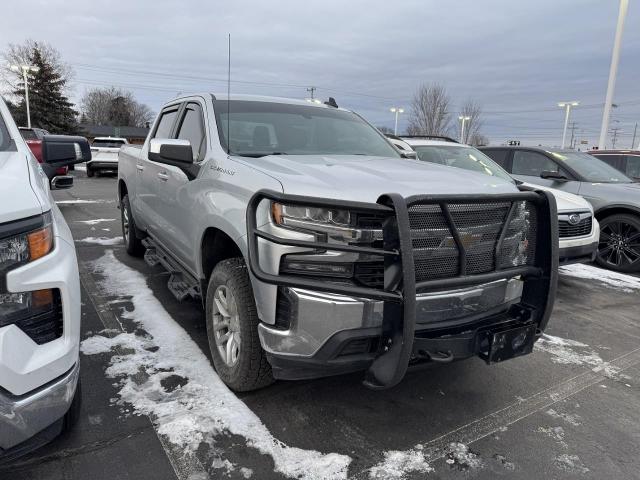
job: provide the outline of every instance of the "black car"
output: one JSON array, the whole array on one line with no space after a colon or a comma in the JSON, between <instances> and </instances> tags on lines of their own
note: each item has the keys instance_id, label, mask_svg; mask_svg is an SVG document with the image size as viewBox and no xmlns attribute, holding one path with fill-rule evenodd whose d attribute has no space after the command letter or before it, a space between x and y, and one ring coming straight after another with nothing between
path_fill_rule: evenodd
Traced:
<instances>
[{"instance_id":1,"label":"black car","mask_svg":"<svg viewBox=\"0 0 640 480\"><path fill-rule=\"evenodd\" d=\"M636 181L640 181L640 150L594 150L586 152L602 160L618 170L624 173L629 177Z\"/></svg>"},{"instance_id":2,"label":"black car","mask_svg":"<svg viewBox=\"0 0 640 480\"><path fill-rule=\"evenodd\" d=\"M640 272L640 185L618 170L594 156L574 150L539 147L517 147L481 147L480 149L516 178L525 182L542 185L580 195L592 204L596 217L600 224L601 232L596 260L600 266L622 272Z\"/></svg>"}]
</instances>

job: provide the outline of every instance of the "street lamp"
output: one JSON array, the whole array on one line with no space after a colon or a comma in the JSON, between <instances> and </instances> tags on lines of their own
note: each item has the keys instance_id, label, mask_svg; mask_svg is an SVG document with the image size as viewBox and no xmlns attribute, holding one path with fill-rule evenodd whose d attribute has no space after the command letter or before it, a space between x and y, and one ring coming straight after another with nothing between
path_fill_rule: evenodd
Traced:
<instances>
[{"instance_id":1,"label":"street lamp","mask_svg":"<svg viewBox=\"0 0 640 480\"><path fill-rule=\"evenodd\" d=\"M471 118L470 116L459 116L458 118L461 122L460 142L463 143L464 143L464 132L465 122L466 122L472 119Z\"/></svg>"},{"instance_id":2,"label":"street lamp","mask_svg":"<svg viewBox=\"0 0 640 480\"><path fill-rule=\"evenodd\" d=\"M624 25L628 7L628 0L620 0L619 14L617 24L611 62L606 96L603 113L599 142L598 146L600 150L605 148L606 139L611 109L615 87L616 78L619 59L621 42Z\"/></svg>"},{"instance_id":3,"label":"street lamp","mask_svg":"<svg viewBox=\"0 0 640 480\"><path fill-rule=\"evenodd\" d=\"M390 110L393 113L395 113L395 121L394 134L397 135L398 119L398 115L402 113L404 113L404 109L400 107L391 107Z\"/></svg>"},{"instance_id":4,"label":"street lamp","mask_svg":"<svg viewBox=\"0 0 640 480\"><path fill-rule=\"evenodd\" d=\"M28 128L31 128L30 109L29 101L28 80L27 73L31 72L35 73L39 71L39 67L35 66L25 65L10 65L10 69L15 72L22 72L23 76L24 85L25 91L25 98L27 114L27 124Z\"/></svg>"},{"instance_id":5,"label":"street lamp","mask_svg":"<svg viewBox=\"0 0 640 480\"><path fill-rule=\"evenodd\" d=\"M559 102L557 107L565 108L565 117L562 140L561 148L565 148L566 136L571 107L580 105L578 101L570 101L566 102Z\"/></svg>"}]
</instances>

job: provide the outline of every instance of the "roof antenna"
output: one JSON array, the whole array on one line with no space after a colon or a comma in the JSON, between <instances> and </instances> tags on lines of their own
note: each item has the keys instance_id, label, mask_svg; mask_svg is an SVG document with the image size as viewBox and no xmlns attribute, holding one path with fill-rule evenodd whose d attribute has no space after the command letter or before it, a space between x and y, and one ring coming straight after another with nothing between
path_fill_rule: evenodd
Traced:
<instances>
[{"instance_id":1,"label":"roof antenna","mask_svg":"<svg viewBox=\"0 0 640 480\"><path fill-rule=\"evenodd\" d=\"M231 37L229 32L228 37L228 64L227 99L227 154L230 155L230 121L230 76L231 54Z\"/></svg>"}]
</instances>

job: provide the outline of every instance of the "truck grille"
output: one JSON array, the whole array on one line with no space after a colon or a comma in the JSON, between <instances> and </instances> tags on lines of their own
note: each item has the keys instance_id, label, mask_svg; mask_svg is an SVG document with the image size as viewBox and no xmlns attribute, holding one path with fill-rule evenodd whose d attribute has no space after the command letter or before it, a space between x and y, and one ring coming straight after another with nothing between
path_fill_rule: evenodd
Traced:
<instances>
[{"instance_id":1,"label":"truck grille","mask_svg":"<svg viewBox=\"0 0 640 480\"><path fill-rule=\"evenodd\" d=\"M577 223L572 225L566 220L559 220L559 238L569 238L574 237L585 236L590 234L592 229L592 216L581 220Z\"/></svg>"},{"instance_id":2,"label":"truck grille","mask_svg":"<svg viewBox=\"0 0 640 480\"><path fill-rule=\"evenodd\" d=\"M498 245L511 208L512 202L460 204L451 203L447 205L455 228L466 251L465 274L479 274L489 272L503 268L533 264L536 238L536 209L534 205L524 201L513 202L513 209L499 249ZM440 206L427 204L415 204L408 208L417 282L457 276L461 273L461 257L454 235Z\"/></svg>"}]
</instances>

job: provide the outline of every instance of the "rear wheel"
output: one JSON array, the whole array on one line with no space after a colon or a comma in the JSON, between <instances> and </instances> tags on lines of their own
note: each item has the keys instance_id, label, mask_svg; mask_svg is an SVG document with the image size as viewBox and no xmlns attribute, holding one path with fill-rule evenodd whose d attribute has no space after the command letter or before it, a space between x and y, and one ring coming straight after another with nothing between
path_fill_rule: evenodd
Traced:
<instances>
[{"instance_id":1,"label":"rear wheel","mask_svg":"<svg viewBox=\"0 0 640 480\"><path fill-rule=\"evenodd\" d=\"M596 260L599 265L606 268L621 272L635 272L640 271L640 217L627 214L618 214L604 218L600 223L600 227L601 231Z\"/></svg>"},{"instance_id":2,"label":"rear wheel","mask_svg":"<svg viewBox=\"0 0 640 480\"><path fill-rule=\"evenodd\" d=\"M211 274L206 295L206 322L209 345L216 370L221 379L234 391L251 391L268 385L273 382L272 372L264 351L261 346L258 333L258 317L252 289L245 262L242 258L231 258L218 263Z\"/></svg>"},{"instance_id":3,"label":"rear wheel","mask_svg":"<svg viewBox=\"0 0 640 480\"><path fill-rule=\"evenodd\" d=\"M128 195L126 195L122 198L121 205L121 223L124 243L125 243L127 253L133 256L141 256L144 252L145 249L141 241L137 235L137 229L132 214Z\"/></svg>"},{"instance_id":4,"label":"rear wheel","mask_svg":"<svg viewBox=\"0 0 640 480\"><path fill-rule=\"evenodd\" d=\"M95 173L93 169L92 169L88 166L87 165L86 171L87 177L94 177Z\"/></svg>"}]
</instances>

